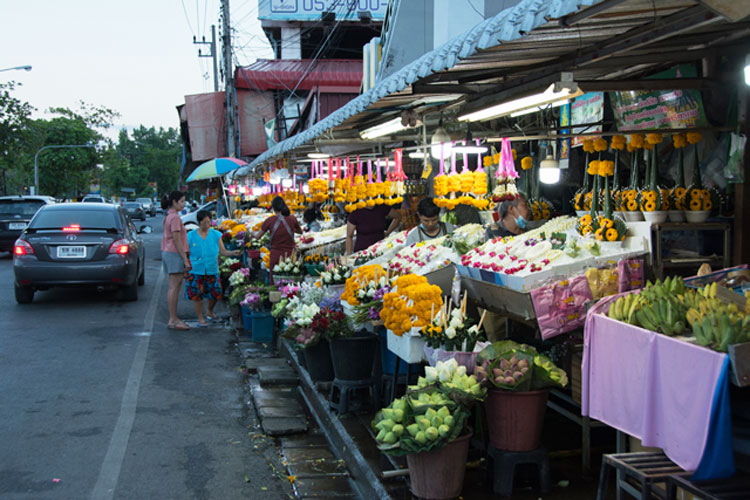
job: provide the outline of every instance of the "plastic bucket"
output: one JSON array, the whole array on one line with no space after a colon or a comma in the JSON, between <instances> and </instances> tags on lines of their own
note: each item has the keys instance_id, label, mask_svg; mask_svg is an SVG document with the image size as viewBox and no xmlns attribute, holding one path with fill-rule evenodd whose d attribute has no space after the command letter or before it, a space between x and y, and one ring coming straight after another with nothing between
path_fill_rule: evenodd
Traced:
<instances>
[{"instance_id":1,"label":"plastic bucket","mask_svg":"<svg viewBox=\"0 0 750 500\"><path fill-rule=\"evenodd\" d=\"M329 347L327 341L320 341L317 345L306 348L302 351L305 358L305 362L309 376L315 382L324 382L333 380L334 374Z\"/></svg>"},{"instance_id":2,"label":"plastic bucket","mask_svg":"<svg viewBox=\"0 0 750 500\"><path fill-rule=\"evenodd\" d=\"M260 312L251 312L251 339L253 342L268 343L273 341L274 327L274 319L269 311L262 311Z\"/></svg>"},{"instance_id":3,"label":"plastic bucket","mask_svg":"<svg viewBox=\"0 0 750 500\"><path fill-rule=\"evenodd\" d=\"M247 307L240 306L241 316L243 323L244 330L247 332L252 332L252 317L253 311Z\"/></svg>"},{"instance_id":4,"label":"plastic bucket","mask_svg":"<svg viewBox=\"0 0 750 500\"><path fill-rule=\"evenodd\" d=\"M329 345L334 372L336 379L346 381L355 381L368 380L372 378L373 366L375 358L378 339L375 335L368 334L344 338L337 338L330 341Z\"/></svg>"},{"instance_id":5,"label":"plastic bucket","mask_svg":"<svg viewBox=\"0 0 750 500\"><path fill-rule=\"evenodd\" d=\"M488 392L485 404L488 426L489 442L497 449L509 451L531 451L537 449L540 445L548 394L548 390L521 392L514 392L491 389Z\"/></svg>"},{"instance_id":6,"label":"plastic bucket","mask_svg":"<svg viewBox=\"0 0 750 500\"><path fill-rule=\"evenodd\" d=\"M393 376L395 371L396 355L387 348L387 331L383 328L379 328L379 336L381 340L381 358L382 374ZM407 373L408 363L402 362L399 366L399 375Z\"/></svg>"},{"instance_id":7,"label":"plastic bucket","mask_svg":"<svg viewBox=\"0 0 750 500\"><path fill-rule=\"evenodd\" d=\"M461 493L463 485L469 446L472 434L469 433L452 441L445 446L441 448L406 456L410 477L412 494L424 500L445 500L458 497Z\"/></svg>"}]
</instances>

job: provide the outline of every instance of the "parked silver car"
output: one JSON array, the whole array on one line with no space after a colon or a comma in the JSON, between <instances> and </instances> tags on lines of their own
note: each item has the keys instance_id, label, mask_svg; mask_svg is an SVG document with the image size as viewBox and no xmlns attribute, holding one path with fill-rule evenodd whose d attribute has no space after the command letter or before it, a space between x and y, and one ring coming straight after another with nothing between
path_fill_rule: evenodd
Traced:
<instances>
[{"instance_id":1,"label":"parked silver car","mask_svg":"<svg viewBox=\"0 0 750 500\"><path fill-rule=\"evenodd\" d=\"M15 285L15 298L18 303L31 303L36 290L59 286L101 286L120 289L122 300L138 300L138 286L145 283L145 252L144 245L134 225L127 217L123 208L113 204L93 203L70 203L43 206L36 214L16 242L13 248ZM143 226L139 232L150 232L150 226Z\"/></svg>"},{"instance_id":2,"label":"parked silver car","mask_svg":"<svg viewBox=\"0 0 750 500\"><path fill-rule=\"evenodd\" d=\"M146 213L152 217L156 215L156 208L154 203L152 199L148 198L137 198L135 201L140 203Z\"/></svg>"}]
</instances>

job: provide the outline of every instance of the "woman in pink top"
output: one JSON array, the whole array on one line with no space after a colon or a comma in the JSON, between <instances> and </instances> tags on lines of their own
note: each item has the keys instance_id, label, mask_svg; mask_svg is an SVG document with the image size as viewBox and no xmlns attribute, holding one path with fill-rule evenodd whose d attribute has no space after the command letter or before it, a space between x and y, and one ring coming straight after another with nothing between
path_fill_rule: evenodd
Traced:
<instances>
[{"instance_id":1,"label":"woman in pink top","mask_svg":"<svg viewBox=\"0 0 750 500\"><path fill-rule=\"evenodd\" d=\"M178 330L189 330L189 326L177 317L177 303L185 274L190 271L191 267L188 250L187 233L180 217L180 211L185 207L185 197L183 192L173 191L168 198L162 199L162 208L168 211L164 221L164 226L161 244L163 266L169 277L169 287L167 297L169 316L168 328Z\"/></svg>"}]
</instances>

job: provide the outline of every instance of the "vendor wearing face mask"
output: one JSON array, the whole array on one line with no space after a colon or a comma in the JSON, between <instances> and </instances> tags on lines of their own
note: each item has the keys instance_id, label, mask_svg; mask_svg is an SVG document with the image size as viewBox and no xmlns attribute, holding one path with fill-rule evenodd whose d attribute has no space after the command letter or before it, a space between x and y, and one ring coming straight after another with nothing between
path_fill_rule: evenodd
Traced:
<instances>
[{"instance_id":1,"label":"vendor wearing face mask","mask_svg":"<svg viewBox=\"0 0 750 500\"><path fill-rule=\"evenodd\" d=\"M527 224L530 213L528 205L524 196L519 194L512 200L505 200L498 205L497 209L499 217L498 222L488 227L487 234L488 239L501 237L514 236L522 233L527 230Z\"/></svg>"},{"instance_id":2,"label":"vendor wearing face mask","mask_svg":"<svg viewBox=\"0 0 750 500\"><path fill-rule=\"evenodd\" d=\"M432 198L424 198L419 202L417 211L420 224L409 232L406 241L407 246L412 244L445 236L454 230L454 225L439 221L440 209L434 202Z\"/></svg>"}]
</instances>

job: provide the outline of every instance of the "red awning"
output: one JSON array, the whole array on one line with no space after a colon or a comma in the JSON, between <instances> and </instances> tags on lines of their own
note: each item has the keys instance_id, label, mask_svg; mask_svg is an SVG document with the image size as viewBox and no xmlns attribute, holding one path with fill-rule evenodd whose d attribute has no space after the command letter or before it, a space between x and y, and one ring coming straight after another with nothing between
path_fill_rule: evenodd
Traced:
<instances>
[{"instance_id":1,"label":"red awning","mask_svg":"<svg viewBox=\"0 0 750 500\"><path fill-rule=\"evenodd\" d=\"M309 90L317 86L321 92L358 93L361 85L363 71L362 66L362 60L339 59L330 59L318 60L314 62L310 59L297 60L287 59L277 59L271 60L259 59L250 66L236 69L235 78L236 87L257 90L291 90L296 88L300 90Z\"/></svg>"}]
</instances>

